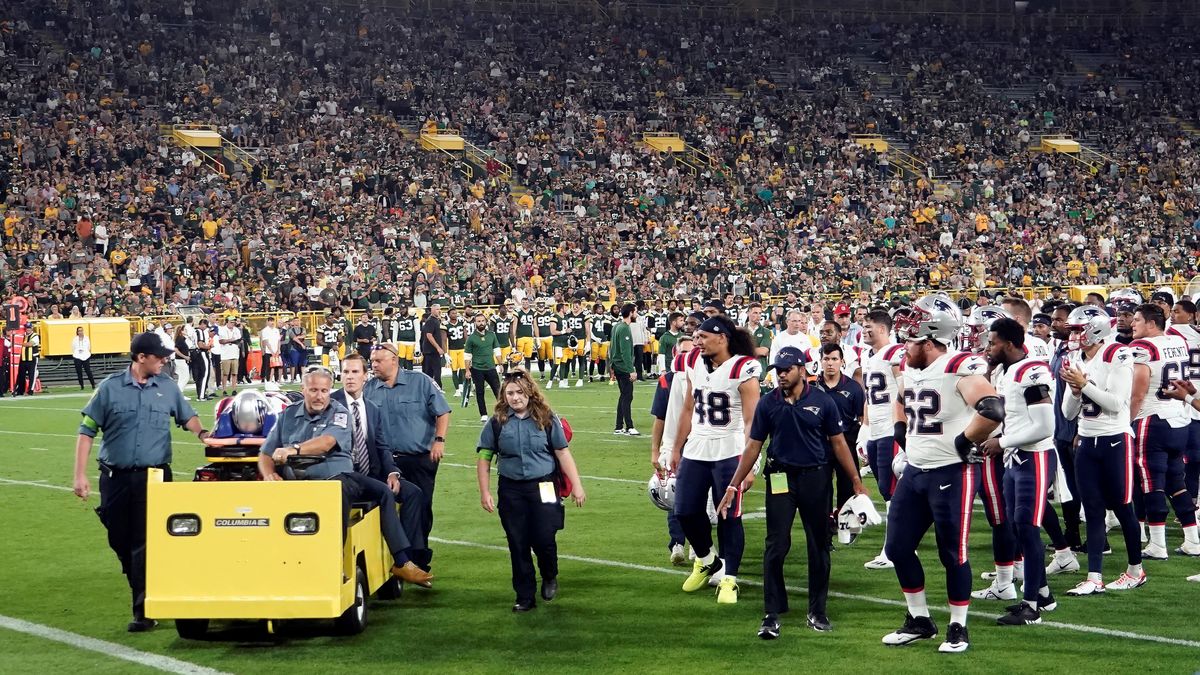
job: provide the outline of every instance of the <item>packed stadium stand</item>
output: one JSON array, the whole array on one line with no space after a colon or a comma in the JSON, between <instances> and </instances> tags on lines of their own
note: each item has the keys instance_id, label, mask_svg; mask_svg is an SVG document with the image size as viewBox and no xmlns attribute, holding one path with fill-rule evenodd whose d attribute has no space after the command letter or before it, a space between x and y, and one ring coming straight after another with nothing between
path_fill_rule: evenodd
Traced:
<instances>
[{"instance_id":1,"label":"packed stadium stand","mask_svg":"<svg viewBox=\"0 0 1200 675\"><path fill-rule=\"evenodd\" d=\"M799 2L787 12L740 12L715 22L711 12L662 11L598 2L544 12L434 11L405 3L30 1L7 4L0 34L0 131L5 295L29 295L40 315L170 315L181 305L247 311L358 308L456 298L466 305L496 304L513 294L693 298L714 294L890 297L926 288L966 291L1070 285L1183 284L1197 272L1197 39L1187 20L1151 37L1132 22L1067 29L1029 17L965 30L952 16L815 21Z\"/></svg>"}]
</instances>

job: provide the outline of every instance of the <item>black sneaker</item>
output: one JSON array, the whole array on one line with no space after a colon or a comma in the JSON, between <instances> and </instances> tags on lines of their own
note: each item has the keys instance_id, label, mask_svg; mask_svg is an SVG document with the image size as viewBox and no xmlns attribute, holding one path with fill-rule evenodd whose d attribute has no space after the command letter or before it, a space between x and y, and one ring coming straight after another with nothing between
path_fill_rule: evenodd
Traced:
<instances>
[{"instance_id":1,"label":"black sneaker","mask_svg":"<svg viewBox=\"0 0 1200 675\"><path fill-rule=\"evenodd\" d=\"M920 640L934 638L937 634L937 628L930 617L915 617L907 613L902 627L893 632L886 635L882 638L883 644L891 646L902 646Z\"/></svg>"},{"instance_id":2,"label":"black sneaker","mask_svg":"<svg viewBox=\"0 0 1200 675\"><path fill-rule=\"evenodd\" d=\"M945 641L939 647L939 652L946 653L958 653L966 651L969 646L969 640L967 628L961 624L957 623L951 623L948 627Z\"/></svg>"},{"instance_id":3,"label":"black sneaker","mask_svg":"<svg viewBox=\"0 0 1200 675\"><path fill-rule=\"evenodd\" d=\"M144 618L139 618L129 622L127 626L127 632L134 633L146 632L155 628L159 624L156 620Z\"/></svg>"},{"instance_id":4,"label":"black sneaker","mask_svg":"<svg viewBox=\"0 0 1200 675\"><path fill-rule=\"evenodd\" d=\"M1000 625L1007 625L1011 626L1037 624L1041 623L1041 619L1040 612L1026 603L1022 602L1016 605L1010 606L1007 613L997 618L996 622Z\"/></svg>"},{"instance_id":5,"label":"black sneaker","mask_svg":"<svg viewBox=\"0 0 1200 675\"><path fill-rule=\"evenodd\" d=\"M830 632L832 628L830 621L824 614L816 614L810 613L807 618L808 626L818 632Z\"/></svg>"},{"instance_id":6,"label":"black sneaker","mask_svg":"<svg viewBox=\"0 0 1200 675\"><path fill-rule=\"evenodd\" d=\"M773 614L766 614L763 619L760 627L758 631L758 637L764 640L772 640L778 638L780 634L780 625L777 616Z\"/></svg>"}]
</instances>

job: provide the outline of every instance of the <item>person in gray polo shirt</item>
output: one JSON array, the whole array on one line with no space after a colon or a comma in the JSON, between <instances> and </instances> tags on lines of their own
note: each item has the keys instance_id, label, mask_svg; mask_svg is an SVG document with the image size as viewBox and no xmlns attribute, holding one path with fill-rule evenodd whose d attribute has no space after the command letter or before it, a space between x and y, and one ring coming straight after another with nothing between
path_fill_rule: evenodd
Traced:
<instances>
[{"instance_id":1,"label":"person in gray polo shirt","mask_svg":"<svg viewBox=\"0 0 1200 675\"><path fill-rule=\"evenodd\" d=\"M381 408L382 435L377 441L385 452L391 452L395 463L404 478L417 486L427 496L423 518L425 541L429 540L433 519L432 505L438 465L445 451L445 436L448 430L451 410L442 392L429 377L420 372L404 370L399 367L398 351L392 343L382 343L371 353L371 364L375 377L365 385L364 396ZM427 549L415 551L414 562L428 572L433 553Z\"/></svg>"},{"instance_id":2,"label":"person in gray polo shirt","mask_svg":"<svg viewBox=\"0 0 1200 675\"><path fill-rule=\"evenodd\" d=\"M330 479L340 481L342 488L343 531L348 527L351 503L368 501L380 504L380 529L394 558L393 575L407 582L429 587L433 577L415 565L410 541L404 531L395 507L394 495L387 485L354 470L349 412L341 403L330 399L333 382L333 372L322 366L313 366L306 371L302 381L303 402L289 406L281 413L261 447L258 466L264 481L278 481L284 479L275 466L284 464L293 456L324 457L323 461L306 468L304 478L310 480Z\"/></svg>"},{"instance_id":3,"label":"person in gray polo shirt","mask_svg":"<svg viewBox=\"0 0 1200 675\"><path fill-rule=\"evenodd\" d=\"M208 433L174 381L161 372L173 353L155 333L143 333L134 337L131 344L131 363L128 369L109 376L103 381L82 411L83 418L78 430L74 471L74 493L84 501L90 496L91 486L87 473L87 463L95 437L103 433L99 454L100 477L99 482L100 504L95 510L107 530L109 544L120 561L131 591L133 619L127 626L129 633L151 630L158 623L144 616L146 531L146 489L148 468L162 468L166 482L171 480L170 464L172 460L171 427L172 420L203 440Z\"/></svg>"}]
</instances>

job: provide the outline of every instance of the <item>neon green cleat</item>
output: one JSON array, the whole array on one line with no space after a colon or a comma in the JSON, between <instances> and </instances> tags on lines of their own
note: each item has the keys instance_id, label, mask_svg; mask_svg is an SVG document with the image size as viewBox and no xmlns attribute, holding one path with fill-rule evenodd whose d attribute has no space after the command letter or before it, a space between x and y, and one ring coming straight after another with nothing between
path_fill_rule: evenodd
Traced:
<instances>
[{"instance_id":1,"label":"neon green cleat","mask_svg":"<svg viewBox=\"0 0 1200 675\"><path fill-rule=\"evenodd\" d=\"M739 589L734 578L728 577L724 577L719 584L717 594L717 604L737 604Z\"/></svg>"},{"instance_id":2,"label":"neon green cleat","mask_svg":"<svg viewBox=\"0 0 1200 675\"><path fill-rule=\"evenodd\" d=\"M707 586L708 580L712 575L721 570L722 566L721 559L715 556L713 560L709 565L704 565L701 559L697 558L694 562L692 572L684 582L681 589L686 592L694 592Z\"/></svg>"}]
</instances>

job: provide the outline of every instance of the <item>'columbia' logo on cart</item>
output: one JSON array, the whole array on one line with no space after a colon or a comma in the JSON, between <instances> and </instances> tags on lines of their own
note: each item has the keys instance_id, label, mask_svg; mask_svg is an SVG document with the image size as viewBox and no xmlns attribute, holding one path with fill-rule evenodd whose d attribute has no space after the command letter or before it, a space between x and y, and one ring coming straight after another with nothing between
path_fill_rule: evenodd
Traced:
<instances>
[{"instance_id":1,"label":"'columbia' logo on cart","mask_svg":"<svg viewBox=\"0 0 1200 675\"><path fill-rule=\"evenodd\" d=\"M214 520L214 527L269 527L269 518L218 518Z\"/></svg>"}]
</instances>

